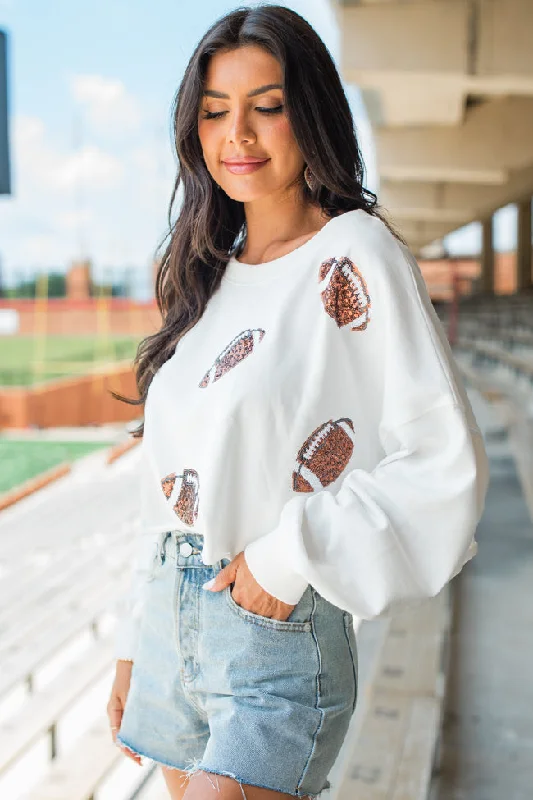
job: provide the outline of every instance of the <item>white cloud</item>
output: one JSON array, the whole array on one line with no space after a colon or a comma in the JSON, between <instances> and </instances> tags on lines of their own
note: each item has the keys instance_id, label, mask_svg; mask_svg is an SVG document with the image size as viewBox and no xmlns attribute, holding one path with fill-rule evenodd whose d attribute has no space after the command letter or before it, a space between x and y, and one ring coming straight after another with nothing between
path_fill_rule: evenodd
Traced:
<instances>
[{"instance_id":1,"label":"white cloud","mask_svg":"<svg viewBox=\"0 0 533 800\"><path fill-rule=\"evenodd\" d=\"M39 150L43 147L43 141L45 137L45 129L44 122L39 118L22 115L18 115L13 118L12 122L14 146L18 148L21 154L27 156L31 156L34 151ZM33 162L31 166L35 166Z\"/></svg>"},{"instance_id":2,"label":"white cloud","mask_svg":"<svg viewBox=\"0 0 533 800\"><path fill-rule=\"evenodd\" d=\"M80 226L92 221L94 218L93 210L85 209L80 211L70 210L59 211L55 216L55 220L58 227L68 231L69 230L78 230Z\"/></svg>"},{"instance_id":3,"label":"white cloud","mask_svg":"<svg viewBox=\"0 0 533 800\"><path fill-rule=\"evenodd\" d=\"M12 127L13 194L0 199L0 260L3 277L12 280L24 269L66 269L72 259L86 256L92 258L95 275L111 264L122 270L125 266L137 268L136 293L146 297L150 292L151 258L166 229L167 208L175 175L175 167L168 137L161 126L134 137L125 136L121 142L108 142L105 149L96 145L93 137L76 152L61 145L61 139L54 140L43 120L35 116L13 115Z\"/></svg>"},{"instance_id":4,"label":"white cloud","mask_svg":"<svg viewBox=\"0 0 533 800\"><path fill-rule=\"evenodd\" d=\"M62 151L48 142L44 122L39 118L20 115L13 119L13 144L15 168L14 173L15 190L37 186L50 191L60 191L71 190L81 183L84 188L90 187L106 189L119 183L123 172L121 163L118 158L93 145L87 145L77 151Z\"/></svg>"},{"instance_id":5,"label":"white cloud","mask_svg":"<svg viewBox=\"0 0 533 800\"><path fill-rule=\"evenodd\" d=\"M498 210L494 216L494 246L497 251L507 251L514 250L517 245L517 217L518 211L517 206L512 203Z\"/></svg>"},{"instance_id":6,"label":"white cloud","mask_svg":"<svg viewBox=\"0 0 533 800\"><path fill-rule=\"evenodd\" d=\"M99 75L72 75L69 80L71 92L74 99L85 111L89 122L95 131L101 134L121 137L126 133L136 131L139 127L142 116L140 107L135 97L128 93L124 85L120 80L109 78Z\"/></svg>"},{"instance_id":7,"label":"white cloud","mask_svg":"<svg viewBox=\"0 0 533 800\"><path fill-rule=\"evenodd\" d=\"M113 156L92 145L84 146L79 152L64 156L54 169L46 169L46 175L50 186L68 189L79 185L105 188L117 185L123 173L123 167L119 160Z\"/></svg>"},{"instance_id":8,"label":"white cloud","mask_svg":"<svg viewBox=\"0 0 533 800\"><path fill-rule=\"evenodd\" d=\"M19 262L19 266L27 267L31 269L39 269L49 265L51 266L60 264L67 256L69 249L70 241L66 239L59 240L55 230L47 234L32 233L25 238L22 249L23 257Z\"/></svg>"},{"instance_id":9,"label":"white cloud","mask_svg":"<svg viewBox=\"0 0 533 800\"><path fill-rule=\"evenodd\" d=\"M511 251L516 248L517 240L517 208L515 204L510 204L497 211L494 215L494 249L500 252ZM482 231L480 222L473 222L461 228L445 237L445 241L448 251L453 255L477 255L481 252L482 242Z\"/></svg>"},{"instance_id":10,"label":"white cloud","mask_svg":"<svg viewBox=\"0 0 533 800\"><path fill-rule=\"evenodd\" d=\"M477 255L481 247L481 228L478 222L474 222L460 228L444 237L443 241L446 249L449 254L458 256Z\"/></svg>"}]
</instances>

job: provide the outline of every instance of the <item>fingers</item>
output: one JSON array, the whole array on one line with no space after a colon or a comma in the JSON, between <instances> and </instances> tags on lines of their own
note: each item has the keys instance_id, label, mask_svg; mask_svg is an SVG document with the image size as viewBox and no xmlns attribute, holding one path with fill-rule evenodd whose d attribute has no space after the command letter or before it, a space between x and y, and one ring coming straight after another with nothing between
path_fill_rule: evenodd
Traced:
<instances>
[{"instance_id":1,"label":"fingers","mask_svg":"<svg viewBox=\"0 0 533 800\"><path fill-rule=\"evenodd\" d=\"M230 583L230 594L233 601L243 609L252 613L271 619L279 621L286 621L296 606L287 604L262 590L259 595L254 597L249 593L239 591L239 587L236 587L235 583ZM237 588L237 594L234 593Z\"/></svg>"},{"instance_id":2,"label":"fingers","mask_svg":"<svg viewBox=\"0 0 533 800\"><path fill-rule=\"evenodd\" d=\"M118 697L114 697L108 705L107 712L113 740L116 744L116 733L119 729L121 724L123 713L122 705Z\"/></svg>"},{"instance_id":3,"label":"fingers","mask_svg":"<svg viewBox=\"0 0 533 800\"><path fill-rule=\"evenodd\" d=\"M123 714L123 708L119 697L113 696L108 704L107 710L113 743L118 746L122 753L139 765L142 766L142 761L140 756L127 748L119 742L117 742L117 732L120 728Z\"/></svg>"},{"instance_id":4,"label":"fingers","mask_svg":"<svg viewBox=\"0 0 533 800\"><path fill-rule=\"evenodd\" d=\"M227 587L230 583L234 581L238 567L238 555L235 559L219 571L216 576L202 585L202 588L209 591L217 592Z\"/></svg>"},{"instance_id":5,"label":"fingers","mask_svg":"<svg viewBox=\"0 0 533 800\"><path fill-rule=\"evenodd\" d=\"M120 743L116 746L118 746L122 753L132 760L140 766L142 766L141 756L128 749Z\"/></svg>"}]
</instances>

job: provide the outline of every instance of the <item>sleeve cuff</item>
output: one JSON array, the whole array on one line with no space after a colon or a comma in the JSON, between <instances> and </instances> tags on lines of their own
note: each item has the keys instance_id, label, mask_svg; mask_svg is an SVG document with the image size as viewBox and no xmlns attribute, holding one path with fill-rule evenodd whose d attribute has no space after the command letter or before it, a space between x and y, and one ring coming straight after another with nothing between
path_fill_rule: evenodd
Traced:
<instances>
[{"instance_id":1,"label":"sleeve cuff","mask_svg":"<svg viewBox=\"0 0 533 800\"><path fill-rule=\"evenodd\" d=\"M294 552L294 542L300 534L300 523L303 506L301 497L294 497L287 503L282 512L280 522L276 528L263 536L248 544L244 549L244 556L248 567L254 578L266 592L285 603L292 605L296 605L302 596L309 583L301 574L294 571L292 564L294 560L290 557Z\"/></svg>"}]
</instances>

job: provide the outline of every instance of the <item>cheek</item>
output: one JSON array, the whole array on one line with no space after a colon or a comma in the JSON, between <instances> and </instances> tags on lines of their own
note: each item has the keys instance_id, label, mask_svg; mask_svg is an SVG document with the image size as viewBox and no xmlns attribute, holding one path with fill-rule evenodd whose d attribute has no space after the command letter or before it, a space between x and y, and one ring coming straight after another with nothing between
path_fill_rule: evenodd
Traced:
<instances>
[{"instance_id":1,"label":"cheek","mask_svg":"<svg viewBox=\"0 0 533 800\"><path fill-rule=\"evenodd\" d=\"M198 126L198 135L201 146L204 152L204 156L207 161L215 156L215 152L217 145L218 137L216 135L215 126L210 126L199 123Z\"/></svg>"},{"instance_id":2,"label":"cheek","mask_svg":"<svg viewBox=\"0 0 533 800\"><path fill-rule=\"evenodd\" d=\"M276 120L272 120L269 125L265 127L262 137L263 142L266 147L271 153L276 155L285 162L290 161L300 161L302 157L290 124L286 117Z\"/></svg>"},{"instance_id":3,"label":"cheek","mask_svg":"<svg viewBox=\"0 0 533 800\"><path fill-rule=\"evenodd\" d=\"M289 122L286 117L279 117L281 118L271 120L267 126L265 126L265 135L274 141L279 142L280 146L288 147L297 147L296 142Z\"/></svg>"}]
</instances>

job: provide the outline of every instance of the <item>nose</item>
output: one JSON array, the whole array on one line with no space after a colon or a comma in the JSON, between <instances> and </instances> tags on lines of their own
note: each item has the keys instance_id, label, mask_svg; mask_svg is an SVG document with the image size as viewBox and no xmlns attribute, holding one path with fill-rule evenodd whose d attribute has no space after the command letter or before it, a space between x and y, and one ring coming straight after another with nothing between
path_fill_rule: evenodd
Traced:
<instances>
[{"instance_id":1,"label":"nose","mask_svg":"<svg viewBox=\"0 0 533 800\"><path fill-rule=\"evenodd\" d=\"M254 141L256 137L247 114L243 111L236 111L230 118L227 135L228 139L228 142L236 144L243 142L247 142Z\"/></svg>"}]
</instances>

